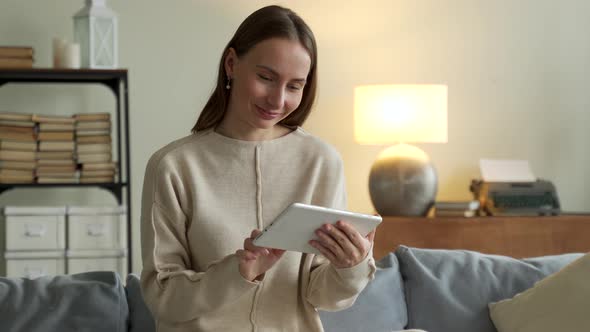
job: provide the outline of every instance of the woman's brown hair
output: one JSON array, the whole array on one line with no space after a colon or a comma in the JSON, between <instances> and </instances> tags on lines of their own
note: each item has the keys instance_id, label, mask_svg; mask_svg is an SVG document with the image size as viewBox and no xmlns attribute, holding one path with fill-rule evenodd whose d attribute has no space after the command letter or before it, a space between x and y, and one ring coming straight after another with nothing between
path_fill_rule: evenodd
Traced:
<instances>
[{"instance_id":1,"label":"woman's brown hair","mask_svg":"<svg viewBox=\"0 0 590 332\"><path fill-rule=\"evenodd\" d=\"M279 123L290 127L301 126L307 118L315 100L317 85L317 48L314 36L310 28L296 13L289 9L274 5L261 8L247 17L238 28L236 32L223 51L219 66L216 86L211 96L202 111L196 123L192 129L192 133L216 127L222 121L227 108L230 92L226 87L226 74L224 64L224 60L228 53L229 48L233 48L238 57L242 56L258 43L271 38L283 38L299 41L308 52L311 59L311 64L301 102L297 109Z\"/></svg>"}]
</instances>

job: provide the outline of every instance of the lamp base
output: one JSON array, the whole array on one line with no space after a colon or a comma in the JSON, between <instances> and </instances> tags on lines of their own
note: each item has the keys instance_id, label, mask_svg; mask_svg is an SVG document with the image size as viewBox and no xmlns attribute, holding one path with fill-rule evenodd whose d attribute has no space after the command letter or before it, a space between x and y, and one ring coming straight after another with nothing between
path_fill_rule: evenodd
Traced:
<instances>
[{"instance_id":1,"label":"lamp base","mask_svg":"<svg viewBox=\"0 0 590 332\"><path fill-rule=\"evenodd\" d=\"M415 146L404 144L399 144L388 148L380 154L371 169L369 180L369 189L372 203L379 214L385 216L425 216L434 203L437 190L437 177L436 170L425 152Z\"/></svg>"}]
</instances>

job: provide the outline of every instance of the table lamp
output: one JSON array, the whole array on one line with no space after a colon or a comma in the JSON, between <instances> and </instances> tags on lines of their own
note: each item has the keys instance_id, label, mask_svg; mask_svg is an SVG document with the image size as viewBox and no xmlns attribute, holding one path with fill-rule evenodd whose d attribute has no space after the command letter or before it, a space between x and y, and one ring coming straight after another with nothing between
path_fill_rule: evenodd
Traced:
<instances>
[{"instance_id":1,"label":"table lamp","mask_svg":"<svg viewBox=\"0 0 590 332\"><path fill-rule=\"evenodd\" d=\"M372 202L377 212L384 216L425 216L434 202L438 187L436 170L426 153L419 148L405 143L410 142L447 143L447 87L443 85L368 85L356 87L354 95L354 113L355 139L359 144L378 145L395 144L381 152L372 166L369 178L369 189Z\"/></svg>"}]
</instances>

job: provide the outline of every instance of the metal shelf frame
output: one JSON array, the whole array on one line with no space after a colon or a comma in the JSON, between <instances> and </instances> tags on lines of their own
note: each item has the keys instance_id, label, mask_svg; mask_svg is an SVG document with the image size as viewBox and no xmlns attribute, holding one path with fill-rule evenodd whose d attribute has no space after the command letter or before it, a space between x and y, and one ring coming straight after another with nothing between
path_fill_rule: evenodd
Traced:
<instances>
[{"instance_id":1,"label":"metal shelf frame","mask_svg":"<svg viewBox=\"0 0 590 332\"><path fill-rule=\"evenodd\" d=\"M47 189L56 188L101 188L110 192L116 199L119 205L126 203L127 209L126 215L127 241L127 259L128 273L132 272L132 256L131 207L131 182L129 118L129 94L128 73L127 69L100 70L94 69L64 69L42 68L29 68L25 69L0 69L0 87L10 83L23 84L98 84L106 86L114 95L116 100L117 161L119 173L118 181L114 183L76 184L67 183L63 184L0 184L0 195L6 191L21 188ZM124 143L124 170L122 166L122 149Z\"/></svg>"}]
</instances>

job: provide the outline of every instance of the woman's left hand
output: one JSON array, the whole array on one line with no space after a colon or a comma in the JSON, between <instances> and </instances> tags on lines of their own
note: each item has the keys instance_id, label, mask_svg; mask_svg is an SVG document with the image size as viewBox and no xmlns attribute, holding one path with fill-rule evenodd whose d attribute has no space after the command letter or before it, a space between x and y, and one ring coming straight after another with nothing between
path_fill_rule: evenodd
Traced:
<instances>
[{"instance_id":1,"label":"woman's left hand","mask_svg":"<svg viewBox=\"0 0 590 332\"><path fill-rule=\"evenodd\" d=\"M333 224L325 224L315 232L318 238L309 242L313 247L317 249L337 268L346 268L355 266L365 259L373 244L374 240L375 230L364 237L350 224L341 220Z\"/></svg>"}]
</instances>

